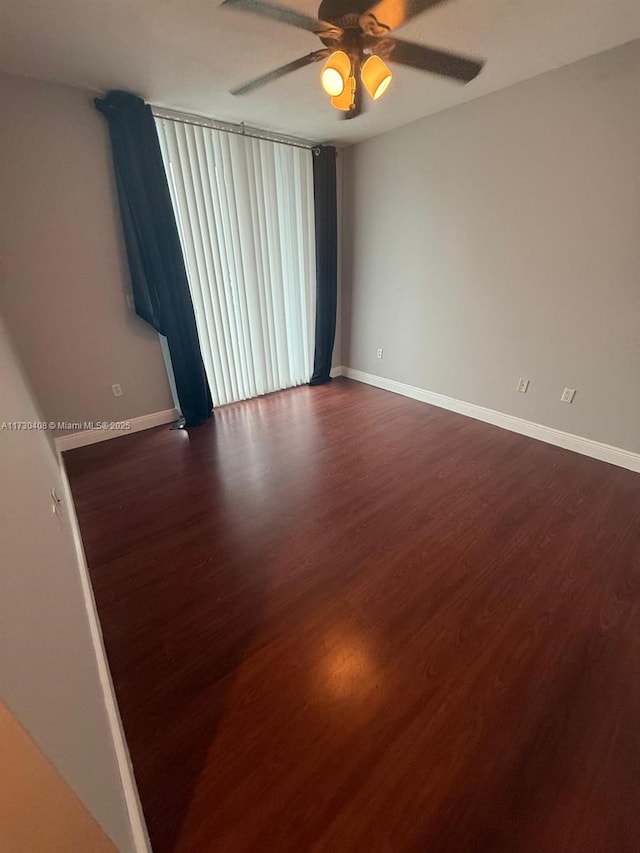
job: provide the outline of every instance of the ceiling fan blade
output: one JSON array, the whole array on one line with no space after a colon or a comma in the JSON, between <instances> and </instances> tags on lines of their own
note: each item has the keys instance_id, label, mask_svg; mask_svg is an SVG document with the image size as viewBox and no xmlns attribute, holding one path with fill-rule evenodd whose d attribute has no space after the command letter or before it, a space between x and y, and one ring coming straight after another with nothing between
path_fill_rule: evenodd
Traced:
<instances>
[{"instance_id":1,"label":"ceiling fan blade","mask_svg":"<svg viewBox=\"0 0 640 853\"><path fill-rule=\"evenodd\" d=\"M395 29L415 16L429 8L438 5L447 0L381 0L375 3L364 13L363 17L367 15L373 15L379 23L391 29Z\"/></svg>"},{"instance_id":2,"label":"ceiling fan blade","mask_svg":"<svg viewBox=\"0 0 640 853\"><path fill-rule=\"evenodd\" d=\"M320 49L297 59L266 74L254 79L230 92L234 95L245 95L285 75L315 62L323 60L330 54L330 50L326 49Z\"/></svg>"},{"instance_id":3,"label":"ceiling fan blade","mask_svg":"<svg viewBox=\"0 0 640 853\"><path fill-rule=\"evenodd\" d=\"M327 31L335 32L341 34L341 30L333 25L300 13L293 9L275 4L264 2L260 0L225 0L221 5L235 8L239 10L267 17L279 22L315 33L321 33Z\"/></svg>"},{"instance_id":4,"label":"ceiling fan blade","mask_svg":"<svg viewBox=\"0 0 640 853\"><path fill-rule=\"evenodd\" d=\"M389 57L390 61L464 82L468 82L474 79L482 69L484 62L459 55L398 39L392 39L395 43Z\"/></svg>"}]
</instances>

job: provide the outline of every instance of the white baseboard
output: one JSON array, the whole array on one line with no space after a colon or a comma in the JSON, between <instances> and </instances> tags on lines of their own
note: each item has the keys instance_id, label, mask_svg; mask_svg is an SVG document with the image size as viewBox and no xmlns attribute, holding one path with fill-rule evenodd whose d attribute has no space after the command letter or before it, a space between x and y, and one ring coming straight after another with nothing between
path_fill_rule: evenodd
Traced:
<instances>
[{"instance_id":1,"label":"white baseboard","mask_svg":"<svg viewBox=\"0 0 640 853\"><path fill-rule=\"evenodd\" d=\"M130 757L108 664L99 620L71 490L64 463L60 457L59 462L63 504L75 552L82 590L105 708L111 735L129 822L133 847L131 853L151 853L151 847Z\"/></svg>"},{"instance_id":2,"label":"white baseboard","mask_svg":"<svg viewBox=\"0 0 640 853\"><path fill-rule=\"evenodd\" d=\"M124 422L131 425L126 429L91 429L65 434L54 439L56 449L60 455L64 451L123 436L175 421L180 416L176 408L137 417Z\"/></svg>"},{"instance_id":3,"label":"white baseboard","mask_svg":"<svg viewBox=\"0 0 640 853\"><path fill-rule=\"evenodd\" d=\"M346 367L336 369L341 371L341 375L364 383L492 424L498 427L631 470L640 473L640 454L629 451L510 415L396 381Z\"/></svg>"},{"instance_id":4,"label":"white baseboard","mask_svg":"<svg viewBox=\"0 0 640 853\"><path fill-rule=\"evenodd\" d=\"M344 375L345 368L342 366L336 366L331 369L330 374L331 378L339 377L340 376Z\"/></svg>"}]
</instances>

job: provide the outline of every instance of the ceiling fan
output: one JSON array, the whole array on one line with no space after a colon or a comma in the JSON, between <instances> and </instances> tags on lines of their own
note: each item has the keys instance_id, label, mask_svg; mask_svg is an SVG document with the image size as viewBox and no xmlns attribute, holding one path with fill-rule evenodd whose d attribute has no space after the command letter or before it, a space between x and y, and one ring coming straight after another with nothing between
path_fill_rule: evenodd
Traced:
<instances>
[{"instance_id":1,"label":"ceiling fan","mask_svg":"<svg viewBox=\"0 0 640 853\"><path fill-rule=\"evenodd\" d=\"M379 0L372 5L370 0L321 0L317 20L290 8L259 0L224 0L224 5L272 19L316 34L325 46L231 90L233 95L245 95L289 73L313 63L326 60L321 73L322 86L330 96L332 105L342 112L343 118L354 118L362 112L362 87L375 101L384 93L392 80L392 73L385 61L407 66L465 83L475 78L483 67L482 61L399 39L392 35L392 31L426 9L440 4L446 0ZM358 75L363 85L358 85Z\"/></svg>"}]
</instances>

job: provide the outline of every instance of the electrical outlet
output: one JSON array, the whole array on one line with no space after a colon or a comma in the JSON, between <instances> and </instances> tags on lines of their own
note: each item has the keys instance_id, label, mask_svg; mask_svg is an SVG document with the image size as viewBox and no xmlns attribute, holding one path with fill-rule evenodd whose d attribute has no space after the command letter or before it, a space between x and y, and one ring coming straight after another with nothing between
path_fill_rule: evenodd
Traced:
<instances>
[{"instance_id":1,"label":"electrical outlet","mask_svg":"<svg viewBox=\"0 0 640 853\"><path fill-rule=\"evenodd\" d=\"M116 383L112 385L112 390L114 397L118 397L123 395L123 391L121 385Z\"/></svg>"},{"instance_id":2,"label":"electrical outlet","mask_svg":"<svg viewBox=\"0 0 640 853\"><path fill-rule=\"evenodd\" d=\"M527 393L529 385L529 380L524 378L520 378L517 387L517 391L523 393Z\"/></svg>"},{"instance_id":3,"label":"electrical outlet","mask_svg":"<svg viewBox=\"0 0 640 853\"><path fill-rule=\"evenodd\" d=\"M382 359L383 357L383 349L378 347L376 355L377 359Z\"/></svg>"},{"instance_id":4,"label":"electrical outlet","mask_svg":"<svg viewBox=\"0 0 640 853\"><path fill-rule=\"evenodd\" d=\"M576 393L576 389L565 388L561 396L561 402L572 403L574 399Z\"/></svg>"}]
</instances>

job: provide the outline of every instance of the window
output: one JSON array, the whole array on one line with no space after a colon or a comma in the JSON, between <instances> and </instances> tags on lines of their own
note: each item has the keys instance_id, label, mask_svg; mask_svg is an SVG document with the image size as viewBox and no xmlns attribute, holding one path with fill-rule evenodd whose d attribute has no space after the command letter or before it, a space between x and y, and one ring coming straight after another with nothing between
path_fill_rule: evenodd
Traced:
<instances>
[{"instance_id":1,"label":"window","mask_svg":"<svg viewBox=\"0 0 640 853\"><path fill-rule=\"evenodd\" d=\"M315 251L312 154L310 150L162 118L157 120L158 132L183 249L204 362L216 406L308 382L312 372L315 316Z\"/></svg>"}]
</instances>

